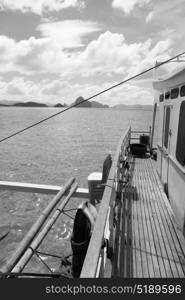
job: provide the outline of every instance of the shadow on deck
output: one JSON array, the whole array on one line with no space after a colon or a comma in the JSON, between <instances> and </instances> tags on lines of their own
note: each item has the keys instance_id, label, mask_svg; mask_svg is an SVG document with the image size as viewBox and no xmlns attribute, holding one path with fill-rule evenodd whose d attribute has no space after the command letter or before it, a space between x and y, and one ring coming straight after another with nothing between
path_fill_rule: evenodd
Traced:
<instances>
[{"instance_id":1,"label":"shadow on deck","mask_svg":"<svg viewBox=\"0 0 185 300\"><path fill-rule=\"evenodd\" d=\"M131 164L129 182L124 190L120 195L120 199L117 199L115 235L113 267L112 270L112 277L124 277L128 278L135 277L149 278L156 277L185 277L185 241L183 236L179 229L175 219L168 200L163 190L163 187L159 179L152 161L150 158L146 159L138 158L131 158L130 166Z\"/></svg>"}]
</instances>

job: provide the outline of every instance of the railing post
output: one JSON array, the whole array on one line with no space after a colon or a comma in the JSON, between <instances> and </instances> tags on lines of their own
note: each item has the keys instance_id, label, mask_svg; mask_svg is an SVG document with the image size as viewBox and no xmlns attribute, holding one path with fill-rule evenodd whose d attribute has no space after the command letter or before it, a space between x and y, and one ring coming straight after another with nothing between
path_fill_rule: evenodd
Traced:
<instances>
[{"instance_id":1,"label":"railing post","mask_svg":"<svg viewBox=\"0 0 185 300\"><path fill-rule=\"evenodd\" d=\"M154 131L155 123L156 115L157 107L157 103L154 104L153 117L152 127L151 136L150 145L150 149L152 149L153 145Z\"/></svg>"}]
</instances>

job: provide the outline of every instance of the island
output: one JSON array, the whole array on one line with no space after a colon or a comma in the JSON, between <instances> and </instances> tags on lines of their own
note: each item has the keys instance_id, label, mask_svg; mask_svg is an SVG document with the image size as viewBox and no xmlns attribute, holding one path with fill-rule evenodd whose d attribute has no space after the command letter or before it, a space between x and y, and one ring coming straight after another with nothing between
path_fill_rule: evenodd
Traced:
<instances>
[{"instance_id":1,"label":"island","mask_svg":"<svg viewBox=\"0 0 185 300\"><path fill-rule=\"evenodd\" d=\"M81 96L79 97L78 97L74 103L71 105L75 105L76 107L85 108L109 108L109 106L107 105L102 104L96 101L91 101L91 102L87 100L87 101Z\"/></svg>"},{"instance_id":2,"label":"island","mask_svg":"<svg viewBox=\"0 0 185 300\"><path fill-rule=\"evenodd\" d=\"M33 101L27 101L23 102L21 101L17 102L12 100L13 101L9 100L1 100L0 102L0 106L9 107L42 107L46 108L48 107L53 108L51 107L56 108L62 108L68 106L65 103L63 104L59 102L53 105L54 104L49 103L45 103Z\"/></svg>"},{"instance_id":3,"label":"island","mask_svg":"<svg viewBox=\"0 0 185 300\"><path fill-rule=\"evenodd\" d=\"M149 110L149 111L153 109L153 105L142 105L138 104L132 105L118 104L116 105L111 107L111 109L120 110Z\"/></svg>"},{"instance_id":4,"label":"island","mask_svg":"<svg viewBox=\"0 0 185 300\"><path fill-rule=\"evenodd\" d=\"M62 108L66 106L64 103L64 105L60 103L55 104L53 107L60 108Z\"/></svg>"},{"instance_id":5,"label":"island","mask_svg":"<svg viewBox=\"0 0 185 300\"><path fill-rule=\"evenodd\" d=\"M27 101L29 102L19 102L14 104L13 106L20 107L48 107L48 105L43 103L39 103L31 101Z\"/></svg>"},{"instance_id":6,"label":"island","mask_svg":"<svg viewBox=\"0 0 185 300\"><path fill-rule=\"evenodd\" d=\"M117 104L113 106L108 106L110 105L100 103L96 101L87 101L81 96L80 96L70 105L79 108L102 108L107 109L107 108L115 110L142 110L149 111L153 110L153 105L145 105L137 104L133 105L121 104ZM14 100L0 100L0 107L30 107L34 108L38 107L45 108L64 108L69 106L65 103L63 104L60 102L53 104L54 103L45 103L33 101L21 102L22 101L17 102Z\"/></svg>"}]
</instances>

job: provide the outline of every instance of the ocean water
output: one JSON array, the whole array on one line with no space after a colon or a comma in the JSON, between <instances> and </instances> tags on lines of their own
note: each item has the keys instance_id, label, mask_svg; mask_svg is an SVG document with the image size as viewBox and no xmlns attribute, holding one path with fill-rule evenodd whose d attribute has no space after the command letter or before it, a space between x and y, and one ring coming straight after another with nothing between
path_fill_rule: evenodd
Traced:
<instances>
[{"instance_id":1,"label":"ocean water","mask_svg":"<svg viewBox=\"0 0 185 300\"><path fill-rule=\"evenodd\" d=\"M80 187L87 187L87 176L94 171L101 171L104 159L109 151L113 155L120 137L129 124L133 130L147 130L152 123L152 111L148 111L101 109L75 108L4 142L0 143L0 180L5 181L13 181L45 184L62 185L70 178L74 176ZM0 241L0 267L7 261L21 240L52 197L47 195L20 193L9 191L0 191L0 236L5 232L9 232L6 238ZM59 111L59 109L53 108L12 108L0 107L0 140L8 135L50 115ZM73 219L65 217L59 219L42 245L40 249L52 253L63 256L68 255L70 251L69 240L72 227ZM42 263L38 263L38 259L34 256L27 268L36 271L48 271ZM49 257L42 257L48 264L52 264L52 268L57 269L58 262ZM81 200L75 199L69 203L69 207L77 207Z\"/></svg>"}]
</instances>

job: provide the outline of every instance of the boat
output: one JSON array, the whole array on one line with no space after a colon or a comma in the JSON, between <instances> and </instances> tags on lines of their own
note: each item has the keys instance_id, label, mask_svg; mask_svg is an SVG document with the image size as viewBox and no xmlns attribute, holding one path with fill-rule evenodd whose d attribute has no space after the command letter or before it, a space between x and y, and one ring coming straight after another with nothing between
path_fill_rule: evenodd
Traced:
<instances>
[{"instance_id":1,"label":"boat","mask_svg":"<svg viewBox=\"0 0 185 300\"><path fill-rule=\"evenodd\" d=\"M62 277L64 273L60 271L45 274L25 273L24 269L33 255L40 255L38 247L60 215L67 212L66 206L71 197L79 197L84 199L83 203L76 208L76 212L71 239L72 251L72 262L68 258L61 263L70 265L72 277L89 278L168 278L185 277L185 123L185 68L167 78L153 81L154 93L154 106L152 123L150 128L142 131L128 127L121 137L113 157L107 156L103 165L103 171L90 173L88 177L88 189L81 189L75 182L75 178L71 178L63 187L24 183L8 182L0 182L0 189L9 190L53 194L54 198L27 234L13 255L1 270L1 276L8 277L17 276L15 277L31 276ZM154 146L154 137L157 129L157 144ZM157 112L159 121L157 127L156 118ZM54 209L53 216L49 216Z\"/></svg>"}]
</instances>

